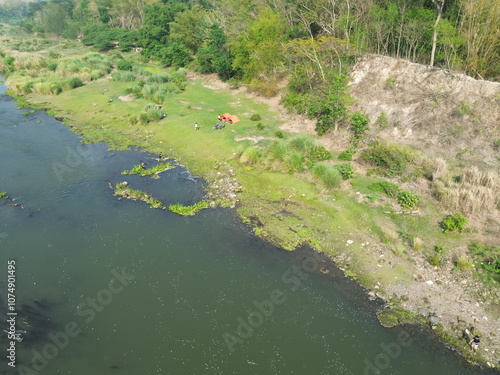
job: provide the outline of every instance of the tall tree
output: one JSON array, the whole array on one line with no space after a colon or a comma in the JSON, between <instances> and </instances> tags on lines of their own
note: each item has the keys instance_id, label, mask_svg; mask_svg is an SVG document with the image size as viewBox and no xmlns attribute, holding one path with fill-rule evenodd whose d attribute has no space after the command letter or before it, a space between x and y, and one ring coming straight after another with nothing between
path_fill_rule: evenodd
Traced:
<instances>
[{"instance_id":1,"label":"tall tree","mask_svg":"<svg viewBox=\"0 0 500 375\"><path fill-rule=\"evenodd\" d=\"M500 74L500 2L496 1L482 0L461 0L460 4L463 15L461 25L461 31L466 43L466 54L465 61L466 73L482 77L492 76L497 78Z\"/></svg>"},{"instance_id":2,"label":"tall tree","mask_svg":"<svg viewBox=\"0 0 500 375\"><path fill-rule=\"evenodd\" d=\"M434 61L435 57L436 47L438 31L438 25L442 15L443 9L445 4L445 0L432 0L433 4L436 6L437 10L437 15L436 20L433 27L432 48L431 54L430 65L430 66L434 66Z\"/></svg>"}]
</instances>

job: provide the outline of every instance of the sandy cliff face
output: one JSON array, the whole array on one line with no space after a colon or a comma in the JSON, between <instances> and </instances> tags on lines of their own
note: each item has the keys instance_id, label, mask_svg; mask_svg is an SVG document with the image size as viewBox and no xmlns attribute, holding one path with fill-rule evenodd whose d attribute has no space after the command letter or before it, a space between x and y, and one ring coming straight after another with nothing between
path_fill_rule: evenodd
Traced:
<instances>
[{"instance_id":1,"label":"sandy cliff face","mask_svg":"<svg viewBox=\"0 0 500 375\"><path fill-rule=\"evenodd\" d=\"M357 63L351 72L351 93L357 100L358 109L369 115L373 123L370 136L393 140L447 159L459 158L464 164L468 162L496 169L500 167L499 151L494 147L494 142L500 138L500 83L474 79L464 75L403 60L377 55L368 55ZM385 127L374 124L383 111L387 116L389 124Z\"/></svg>"}]
</instances>

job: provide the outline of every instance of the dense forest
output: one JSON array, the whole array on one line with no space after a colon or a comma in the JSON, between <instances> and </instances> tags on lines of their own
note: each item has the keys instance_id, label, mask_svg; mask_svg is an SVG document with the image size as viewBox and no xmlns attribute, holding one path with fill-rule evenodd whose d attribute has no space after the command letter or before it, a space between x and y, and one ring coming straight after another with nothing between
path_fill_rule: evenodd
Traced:
<instances>
[{"instance_id":1,"label":"dense forest","mask_svg":"<svg viewBox=\"0 0 500 375\"><path fill-rule=\"evenodd\" d=\"M101 51L117 48L123 51L135 48L147 59L155 59L165 66L186 67L204 73L216 73L224 80L244 84L263 95L274 96L284 77L288 80L288 91L283 97L283 105L318 120L317 130L320 135L347 116L346 73L351 63L362 53L374 53L397 57L420 63L454 70L479 78L498 80L500 73L500 2L485 0L203 0L62 0L30 2L6 0L0 3L0 20L19 24L29 33L47 37L79 38L84 45L91 45Z\"/></svg>"}]
</instances>

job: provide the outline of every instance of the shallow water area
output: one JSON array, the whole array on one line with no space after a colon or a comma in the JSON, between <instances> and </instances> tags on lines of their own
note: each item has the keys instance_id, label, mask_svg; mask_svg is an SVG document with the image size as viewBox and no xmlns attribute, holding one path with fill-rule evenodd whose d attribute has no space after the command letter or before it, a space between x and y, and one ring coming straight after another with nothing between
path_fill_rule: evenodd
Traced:
<instances>
[{"instance_id":1,"label":"shallow water area","mask_svg":"<svg viewBox=\"0 0 500 375\"><path fill-rule=\"evenodd\" d=\"M495 372L464 366L463 362L424 330L412 327L386 329L379 324L374 313L377 303L368 301L362 289L308 249L286 252L260 240L227 209L206 209L187 219L165 210L151 209L146 203L116 198L109 186L126 180L132 188L146 191L166 203L192 204L203 198L203 182L179 166L162 173L160 179L120 174L142 162L157 164L156 156L135 149L123 152L109 151L107 144L81 144L82 139L43 111L17 108L10 97L3 95L6 86L0 86L0 190L10 197L0 199L0 288L2 330L6 328L7 264L10 259L16 261L16 300L17 322L23 341L16 343L16 368L9 366L4 354L9 345L4 335L1 340L0 373L83 374L355 374L489 374ZM332 270L326 275L319 271L323 266Z\"/></svg>"}]
</instances>

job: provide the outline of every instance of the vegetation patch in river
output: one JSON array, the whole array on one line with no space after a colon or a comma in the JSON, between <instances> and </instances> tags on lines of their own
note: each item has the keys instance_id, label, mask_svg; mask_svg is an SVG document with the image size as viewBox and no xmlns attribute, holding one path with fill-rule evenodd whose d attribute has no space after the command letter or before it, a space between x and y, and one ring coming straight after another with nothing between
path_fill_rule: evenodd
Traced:
<instances>
[{"instance_id":1,"label":"vegetation patch in river","mask_svg":"<svg viewBox=\"0 0 500 375\"><path fill-rule=\"evenodd\" d=\"M141 176L145 176L154 175L159 177L158 175L163 172L174 167L171 163L161 163L151 168L146 168L139 164L140 165L135 165L132 169L121 172L121 174L125 175L134 174L138 174Z\"/></svg>"},{"instance_id":2,"label":"vegetation patch in river","mask_svg":"<svg viewBox=\"0 0 500 375\"><path fill-rule=\"evenodd\" d=\"M181 204L174 204L169 206L168 209L172 212L176 213L182 216L194 216L197 211L208 208L210 204L206 201L201 201L189 206L185 206Z\"/></svg>"},{"instance_id":3,"label":"vegetation patch in river","mask_svg":"<svg viewBox=\"0 0 500 375\"><path fill-rule=\"evenodd\" d=\"M128 182L123 182L116 184L115 191L114 195L122 197L126 199L133 200L137 200L144 201L152 207L150 208L166 209L162 202L150 195L142 191L133 189L130 188Z\"/></svg>"}]
</instances>

